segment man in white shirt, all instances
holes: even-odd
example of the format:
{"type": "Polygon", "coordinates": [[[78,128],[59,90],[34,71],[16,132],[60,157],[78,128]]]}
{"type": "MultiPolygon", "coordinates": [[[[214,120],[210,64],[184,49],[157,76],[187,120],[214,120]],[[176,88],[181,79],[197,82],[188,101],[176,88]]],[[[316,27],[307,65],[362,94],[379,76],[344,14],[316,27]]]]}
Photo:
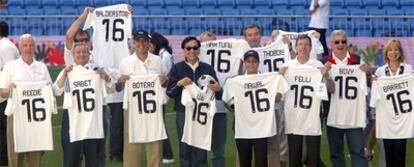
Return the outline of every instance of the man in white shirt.
{"type": "MultiPolygon", "coordinates": [[[[17,59],[19,57],[19,53],[17,48],[14,43],[9,40],[8,37],[9,31],[9,27],[7,23],[1,20],[0,25],[0,76],[4,66],[7,62],[17,59]]],[[[6,99],[4,99],[0,98],[0,152],[0,165],[7,165],[7,147],[6,136],[7,122],[7,118],[5,114],[4,113],[7,103],[6,99]]]]}
{"type": "MultiPolygon", "coordinates": [[[[16,87],[15,82],[22,82],[45,81],[52,83],[48,70],[45,64],[37,61],[34,59],[35,53],[35,41],[33,37],[29,34],[24,34],[20,36],[19,45],[19,49],[21,53],[21,57],[19,59],[8,62],[3,69],[2,75],[0,77],[0,96],[4,98],[9,97],[11,90],[16,87]]],[[[34,167],[40,167],[41,156],[42,152],[41,151],[37,151],[22,153],[16,153],[14,146],[14,139],[13,135],[14,131],[13,124],[13,116],[9,116],[7,120],[7,137],[9,166],[14,167],[23,166],[21,165],[25,162],[21,162],[26,158],[28,164],[34,167]]]]}
{"type": "MultiPolygon", "coordinates": [[[[116,90],[120,91],[124,89],[125,83],[130,78],[129,75],[133,74],[137,75],[152,74],[159,74],[159,81],[163,86],[166,81],[165,70],[165,66],[159,56],[156,56],[148,52],[149,51],[150,39],[148,32],[142,30],[138,30],[133,33],[134,41],[134,45],[136,49],[135,53],[123,59],[119,65],[121,77],[119,79],[116,85],[116,90]]],[[[140,152],[144,147],[146,148],[147,162],[148,166],[155,167],[161,166],[162,154],[162,140],[144,143],[130,143],[128,139],[129,139],[128,124],[129,116],[128,112],[133,112],[125,110],[124,113],[124,154],[123,160],[124,166],[140,166],[141,162],[141,156],[140,152]]]]}
{"type": "Polygon", "coordinates": [[[309,11],[311,16],[311,19],[309,25],[309,30],[314,30],[320,33],[320,37],[319,39],[324,49],[324,53],[323,56],[328,56],[329,52],[327,47],[325,33],[326,35],[326,32],[329,27],[329,8],[330,0],[312,0],[309,11]]]}

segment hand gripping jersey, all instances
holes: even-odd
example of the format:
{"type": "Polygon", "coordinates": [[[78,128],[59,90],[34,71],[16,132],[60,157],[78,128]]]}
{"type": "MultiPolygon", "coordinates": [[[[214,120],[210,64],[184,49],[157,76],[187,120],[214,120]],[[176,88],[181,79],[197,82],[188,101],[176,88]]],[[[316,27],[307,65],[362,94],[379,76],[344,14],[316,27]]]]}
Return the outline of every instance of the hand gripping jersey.
{"type": "Polygon", "coordinates": [[[264,73],[266,74],[248,75],[244,75],[235,77],[228,80],[225,86],[223,97],[222,96],[223,101],[227,103],[233,100],[235,109],[235,139],[247,139],[264,138],[276,135],[277,132],[274,108],[276,93],[282,93],[282,94],[288,90],[288,86],[286,81],[282,76],[275,73],[264,73]]]}
{"type": "Polygon", "coordinates": [[[289,90],[286,94],[285,99],[285,106],[286,130],[286,134],[304,135],[317,136],[321,135],[320,108],[321,100],[328,100],[328,97],[325,83],[321,83],[322,75],[319,69],[315,68],[307,67],[291,67],[286,72],[285,77],[289,85],[289,90]]]}
{"type": "Polygon", "coordinates": [[[132,17],[130,13],[126,4],[117,4],[119,5],[105,6],[107,7],[96,8],[93,12],[89,13],[85,22],[83,30],[89,29],[91,26],[94,30],[93,37],[93,45],[92,58],[93,62],[97,64],[102,67],[113,68],[118,68],[121,60],[126,57],[130,55],[128,44],[128,38],[131,38],[132,34],[132,17]]]}
{"type": "Polygon", "coordinates": [[[309,36],[311,38],[312,46],[310,56],[311,58],[316,59],[318,54],[322,54],[324,51],[324,49],[318,38],[314,35],[312,34],[317,31],[312,30],[303,32],[287,32],[280,30],[279,29],[279,34],[272,40],[275,41],[282,39],[283,35],[288,35],[290,40],[292,44],[292,49],[296,51],[295,45],[298,37],[298,35],[304,34],[309,36]]]}
{"type": "Polygon", "coordinates": [[[370,106],[376,108],[376,138],[392,139],[414,138],[414,115],[413,110],[414,90],[414,74],[407,74],[393,77],[380,77],[374,82],[372,86],[371,99],[370,106]]]}
{"type": "Polygon", "coordinates": [[[240,63],[242,59],[243,53],[250,48],[248,44],[245,40],[239,39],[225,39],[223,40],[219,40],[204,42],[201,44],[201,48],[199,56],[200,60],[212,66],[216,72],[217,77],[221,86],[223,86],[227,78],[238,75],[239,73],[240,63]]]}
{"type": "Polygon", "coordinates": [[[211,146],[212,132],[213,118],[216,111],[216,105],[215,96],[214,92],[210,89],[204,91],[197,86],[193,83],[187,86],[186,86],[182,93],[181,102],[185,107],[185,122],[184,126],[183,135],[181,141],[198,148],[206,150],[210,150],[211,146]]]}
{"type": "Polygon", "coordinates": [[[13,122],[14,148],[16,153],[36,151],[53,150],[53,140],[51,118],[51,113],[57,114],[56,102],[53,93],[51,84],[47,82],[27,82],[23,83],[16,83],[16,89],[13,90],[12,99],[10,99],[7,107],[12,107],[6,114],[7,116],[13,115],[13,122]]]}
{"type": "Polygon", "coordinates": [[[95,139],[104,138],[103,125],[103,101],[106,96],[105,84],[104,82],[95,71],[85,69],[84,67],[77,66],[68,74],[69,90],[71,97],[66,100],[63,106],[68,109],[69,119],[69,127],[70,141],[73,142],[86,139],[95,139]]]}
{"type": "Polygon", "coordinates": [[[277,72],[282,65],[286,62],[290,60],[290,55],[289,48],[287,44],[284,44],[282,40],[278,40],[266,46],[258,48],[253,48],[253,50],[257,51],[259,54],[260,63],[259,66],[259,71],[263,73],[268,72],[277,72]]]}
{"type": "Polygon", "coordinates": [[[148,74],[144,75],[134,75],[130,77],[126,84],[124,92],[124,96],[123,109],[128,110],[129,118],[129,137],[128,141],[131,143],[144,143],[162,140],[167,138],[163,117],[163,110],[162,106],[164,97],[164,93],[159,80],[158,74],[148,74]]]}
{"type": "Polygon", "coordinates": [[[366,124],[365,122],[366,118],[366,101],[365,97],[367,94],[367,85],[366,74],[359,69],[359,65],[350,65],[344,66],[336,65],[332,65],[332,67],[329,71],[329,73],[335,83],[335,93],[331,94],[330,99],[330,105],[327,123],[328,126],[344,129],[349,128],[364,128],[366,124]]]}

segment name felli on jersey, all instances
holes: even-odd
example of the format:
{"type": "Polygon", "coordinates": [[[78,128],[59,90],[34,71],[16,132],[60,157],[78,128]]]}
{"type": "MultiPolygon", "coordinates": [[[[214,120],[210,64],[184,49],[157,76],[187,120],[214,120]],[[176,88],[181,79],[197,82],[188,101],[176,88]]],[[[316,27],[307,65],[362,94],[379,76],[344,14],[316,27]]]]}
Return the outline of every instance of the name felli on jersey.
{"type": "Polygon", "coordinates": [[[259,67],[259,71],[263,73],[268,72],[277,72],[279,69],[283,64],[291,59],[291,55],[290,54],[288,45],[282,42],[284,41],[281,40],[277,40],[266,46],[258,48],[251,48],[254,50],[258,52],[260,61],[259,67]]]}
{"type": "Polygon", "coordinates": [[[103,111],[104,99],[107,95],[106,85],[104,79],[103,81],[95,71],[89,70],[81,66],[75,66],[71,72],[68,75],[69,90],[65,90],[70,92],[70,98],[64,98],[64,108],[68,109],[69,123],[69,127],[70,141],[73,142],[78,141],[86,139],[99,139],[104,138],[103,125],[103,111]]]}
{"type": "Polygon", "coordinates": [[[224,91],[222,99],[225,103],[234,102],[235,112],[235,139],[247,139],[264,138],[276,135],[277,132],[274,108],[277,93],[284,94],[288,89],[288,85],[285,79],[277,73],[263,73],[265,74],[247,75],[242,75],[229,79],[225,85],[224,91]]]}
{"type": "Polygon", "coordinates": [[[51,113],[57,114],[57,110],[55,97],[53,96],[53,92],[51,84],[45,81],[40,81],[42,82],[16,83],[16,87],[12,93],[12,98],[8,100],[7,110],[5,114],[9,116],[13,115],[13,122],[14,148],[16,153],[35,151],[40,151],[53,150],[53,141],[51,117],[51,113]]]}
{"type": "Polygon", "coordinates": [[[370,106],[376,108],[376,137],[384,139],[399,139],[414,138],[414,115],[413,111],[414,91],[414,74],[407,74],[403,75],[390,77],[380,77],[375,81],[374,81],[372,86],[370,106]]]}
{"type": "Polygon", "coordinates": [[[158,74],[144,74],[140,75],[132,75],[128,81],[126,81],[124,93],[123,109],[128,111],[129,118],[128,116],[129,143],[145,143],[162,140],[167,138],[163,117],[163,111],[162,104],[164,103],[165,97],[164,99],[165,94],[160,82],[158,74]]]}
{"type": "Polygon", "coordinates": [[[222,40],[218,40],[205,42],[201,43],[201,45],[199,57],[200,61],[204,62],[212,66],[215,71],[220,84],[223,86],[227,78],[232,77],[238,75],[243,55],[250,47],[246,41],[242,39],[224,39],[222,40]]]}
{"type": "Polygon", "coordinates": [[[330,103],[329,112],[326,125],[342,129],[351,128],[364,128],[366,125],[366,95],[368,94],[367,89],[367,81],[366,74],[360,69],[359,65],[332,65],[332,67],[329,71],[329,74],[332,78],[335,84],[335,92],[330,95],[330,103]]]}
{"type": "Polygon", "coordinates": [[[286,94],[285,98],[284,109],[286,121],[286,133],[289,134],[301,135],[318,136],[322,134],[321,132],[320,111],[321,100],[328,100],[326,85],[322,81],[322,75],[319,69],[311,67],[291,67],[286,70],[285,77],[289,85],[289,90],[286,94]]]}
{"type": "Polygon", "coordinates": [[[193,83],[184,87],[181,99],[181,103],[185,106],[185,122],[184,126],[183,135],[181,141],[188,144],[201,149],[207,150],[211,150],[212,131],[213,123],[213,119],[216,112],[216,105],[215,94],[210,88],[205,91],[201,89],[194,83],[193,83]]]}
{"type": "Polygon", "coordinates": [[[129,10],[127,4],[117,4],[119,5],[114,5],[97,8],[93,12],[89,13],[87,17],[83,28],[84,30],[88,29],[92,27],[94,31],[92,40],[93,42],[92,58],[93,62],[103,67],[110,68],[115,68],[117,69],[122,59],[130,55],[128,44],[128,38],[132,38],[132,16],[129,10]]]}

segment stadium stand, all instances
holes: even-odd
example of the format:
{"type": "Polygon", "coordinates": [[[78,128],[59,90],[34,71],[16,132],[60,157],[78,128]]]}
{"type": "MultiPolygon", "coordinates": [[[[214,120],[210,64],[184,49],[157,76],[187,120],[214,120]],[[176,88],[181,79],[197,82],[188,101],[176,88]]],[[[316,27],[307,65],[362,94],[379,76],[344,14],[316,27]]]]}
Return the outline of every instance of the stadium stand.
{"type": "MultiPolygon", "coordinates": [[[[10,21],[12,28],[12,35],[17,35],[23,32],[32,32],[37,35],[63,35],[73,20],[82,12],[85,6],[99,7],[112,4],[129,3],[134,7],[134,26],[151,30],[155,30],[167,35],[176,35],[188,33],[196,35],[205,30],[211,30],[218,34],[229,35],[235,35],[240,34],[241,24],[256,23],[262,26],[264,35],[270,34],[271,29],[280,28],[291,31],[306,31],[309,20],[308,9],[310,5],[308,1],[298,0],[287,1],[283,0],[138,0],[45,0],[14,0],[9,2],[8,7],[0,10],[0,14],[5,20],[10,21]]],[[[414,25],[413,20],[414,0],[331,0],[330,24],[329,28],[342,28],[354,35],[361,36],[381,36],[385,33],[392,33],[404,36],[413,36],[414,25]]]]}

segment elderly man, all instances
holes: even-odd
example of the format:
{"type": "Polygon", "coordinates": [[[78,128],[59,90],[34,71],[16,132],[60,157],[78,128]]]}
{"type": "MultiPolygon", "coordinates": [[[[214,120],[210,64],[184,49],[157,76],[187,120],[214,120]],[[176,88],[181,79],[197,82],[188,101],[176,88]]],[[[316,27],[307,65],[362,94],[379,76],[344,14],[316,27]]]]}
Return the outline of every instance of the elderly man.
{"type": "MultiPolygon", "coordinates": [[[[19,59],[15,60],[9,62],[4,66],[2,74],[0,78],[0,96],[4,98],[10,97],[9,96],[12,88],[16,87],[15,83],[20,82],[25,82],[44,81],[52,83],[49,72],[46,65],[44,63],[36,61],[34,58],[35,54],[35,41],[31,34],[24,34],[20,36],[19,45],[19,49],[21,53],[21,57],[19,59]]],[[[8,155],[8,162],[10,167],[15,167],[22,166],[23,160],[26,159],[28,166],[33,167],[39,167],[40,165],[42,151],[36,151],[20,153],[15,153],[13,130],[13,114],[7,118],[7,133],[8,155]]]]}

